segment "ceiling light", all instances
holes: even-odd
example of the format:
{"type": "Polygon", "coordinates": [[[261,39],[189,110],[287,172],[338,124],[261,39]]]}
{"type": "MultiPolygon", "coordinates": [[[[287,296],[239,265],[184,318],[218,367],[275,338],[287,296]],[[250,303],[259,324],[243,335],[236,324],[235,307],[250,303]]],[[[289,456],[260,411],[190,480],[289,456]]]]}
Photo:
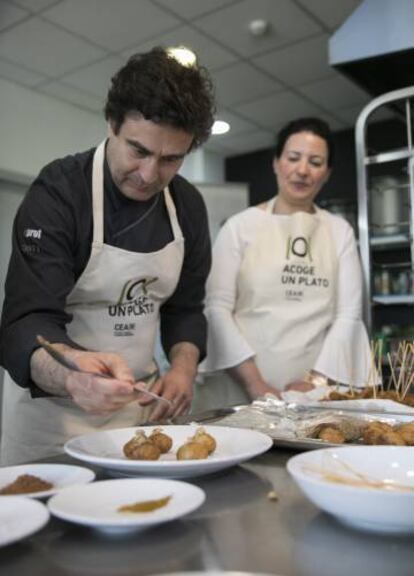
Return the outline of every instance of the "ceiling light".
{"type": "Polygon", "coordinates": [[[266,35],[269,30],[270,26],[269,22],[267,20],[263,19],[255,19],[249,22],[248,28],[251,34],[254,36],[260,37],[266,35]]]}
{"type": "Polygon", "coordinates": [[[230,129],[230,124],[227,122],[220,120],[216,120],[213,125],[212,130],[212,135],[219,135],[227,133],[230,129]]]}
{"type": "Polygon", "coordinates": [[[167,53],[174,58],[180,63],[184,66],[190,67],[195,65],[197,60],[196,54],[190,49],[184,46],[178,46],[176,47],[171,47],[167,49],[167,53]]]}

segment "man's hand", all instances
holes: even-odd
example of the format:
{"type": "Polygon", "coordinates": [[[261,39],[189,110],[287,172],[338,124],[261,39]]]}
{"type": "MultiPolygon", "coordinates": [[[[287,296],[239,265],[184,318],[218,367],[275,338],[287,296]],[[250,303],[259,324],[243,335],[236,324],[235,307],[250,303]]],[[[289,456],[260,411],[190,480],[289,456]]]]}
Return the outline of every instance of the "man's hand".
{"type": "Polygon", "coordinates": [[[175,417],[187,413],[190,408],[193,395],[193,383],[196,375],[199,356],[199,349],[191,343],[187,342],[181,342],[174,345],[170,352],[170,362],[172,367],[156,381],[151,390],[172,402],[172,406],[169,407],[166,403],[157,401],[144,394],[140,394],[139,399],[140,405],[146,406],[154,403],[154,408],[150,416],[151,421],[155,421],[175,417]]]}
{"type": "Polygon", "coordinates": [[[172,368],[160,377],[150,389],[159,395],[172,402],[172,406],[169,407],[166,403],[155,400],[144,393],[140,393],[138,402],[142,406],[153,404],[154,407],[150,416],[150,421],[156,421],[175,417],[187,413],[190,408],[193,394],[193,378],[188,376],[185,372],[181,371],[177,368],[172,368]]]}
{"type": "Polygon", "coordinates": [[[42,349],[37,349],[33,354],[31,360],[31,370],[32,378],[40,388],[49,393],[63,397],[69,395],[76,404],[87,413],[94,414],[106,414],[118,410],[130,402],[137,399],[136,393],[133,387],[134,381],[133,373],[120,355],[112,353],[79,351],[62,344],[56,344],[60,351],[77,364],[80,369],[112,376],[113,379],[102,378],[98,376],[71,371],[61,366],[42,349]]]}

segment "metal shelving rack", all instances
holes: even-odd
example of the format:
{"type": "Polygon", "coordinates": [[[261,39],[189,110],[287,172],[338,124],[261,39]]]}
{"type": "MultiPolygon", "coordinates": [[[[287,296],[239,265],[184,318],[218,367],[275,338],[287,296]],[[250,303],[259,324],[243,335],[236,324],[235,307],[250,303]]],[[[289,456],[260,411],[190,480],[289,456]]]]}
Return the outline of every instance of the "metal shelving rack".
{"type": "Polygon", "coordinates": [[[369,332],[372,333],[373,324],[374,304],[391,305],[414,305],[414,294],[384,295],[379,296],[373,293],[372,262],[372,251],[403,247],[409,247],[411,264],[411,270],[414,271],[414,159],[413,136],[411,108],[414,102],[414,86],[387,93],[373,100],[364,108],[357,119],[356,128],[356,153],[358,196],[358,216],[359,244],[365,285],[364,306],[364,316],[369,332]],[[372,166],[397,161],[405,162],[409,176],[409,201],[411,209],[409,219],[409,230],[407,234],[388,235],[381,237],[373,237],[369,219],[370,211],[369,171],[372,166]],[[391,150],[370,156],[367,151],[367,127],[370,117],[384,106],[402,108],[405,125],[406,147],[391,150]]]}

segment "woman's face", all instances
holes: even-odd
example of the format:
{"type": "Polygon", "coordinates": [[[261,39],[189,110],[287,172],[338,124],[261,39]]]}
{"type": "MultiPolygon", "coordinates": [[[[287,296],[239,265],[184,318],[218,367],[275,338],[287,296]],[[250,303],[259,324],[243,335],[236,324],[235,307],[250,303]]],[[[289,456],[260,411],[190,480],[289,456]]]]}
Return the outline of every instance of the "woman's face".
{"type": "Polygon", "coordinates": [[[326,141],[319,136],[310,132],[304,131],[293,134],[287,139],[280,158],[275,158],[273,164],[274,171],[278,180],[279,195],[284,202],[293,207],[300,208],[309,208],[323,185],[328,179],[330,172],[328,165],[328,147],[326,141]]]}

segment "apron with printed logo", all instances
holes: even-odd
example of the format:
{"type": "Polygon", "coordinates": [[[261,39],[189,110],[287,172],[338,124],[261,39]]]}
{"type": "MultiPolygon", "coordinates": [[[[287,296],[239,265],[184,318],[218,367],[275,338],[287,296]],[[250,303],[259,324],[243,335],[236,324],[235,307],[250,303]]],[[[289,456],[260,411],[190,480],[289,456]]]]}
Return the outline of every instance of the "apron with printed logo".
{"type": "MultiPolygon", "coordinates": [[[[72,340],[89,350],[115,352],[123,356],[137,379],[155,370],[153,355],[158,326],[160,307],[175,290],[181,272],[184,255],[184,240],[177,218],[174,204],[167,187],[163,192],[171,224],[174,239],[162,249],[151,253],[136,253],[104,244],[104,212],[103,169],[105,146],[105,141],[95,151],[93,163],[92,189],[93,205],[93,242],[90,258],[85,269],[67,299],[66,311],[74,316],[67,328],[68,334],[72,340]]],[[[29,391],[16,385],[6,372],[4,379],[2,442],[1,460],[4,465],[47,457],[62,452],[63,443],[74,436],[97,430],[137,425],[146,421],[153,406],[142,408],[134,401],[113,414],[102,416],[88,415],[69,399],[56,397],[32,398],[29,391]]]]}
{"type": "MultiPolygon", "coordinates": [[[[329,225],[323,212],[317,209],[313,214],[298,212],[288,216],[273,215],[275,197],[267,205],[268,218],[263,221],[257,236],[245,251],[237,279],[237,299],[235,304],[234,319],[250,346],[255,352],[255,361],[266,382],[280,390],[288,383],[304,377],[305,373],[313,367],[321,348],[326,334],[334,318],[335,304],[337,259],[329,225]]],[[[244,390],[225,373],[203,375],[205,382],[197,387],[197,394],[193,407],[193,411],[247,402],[248,397],[244,390]]]]}

